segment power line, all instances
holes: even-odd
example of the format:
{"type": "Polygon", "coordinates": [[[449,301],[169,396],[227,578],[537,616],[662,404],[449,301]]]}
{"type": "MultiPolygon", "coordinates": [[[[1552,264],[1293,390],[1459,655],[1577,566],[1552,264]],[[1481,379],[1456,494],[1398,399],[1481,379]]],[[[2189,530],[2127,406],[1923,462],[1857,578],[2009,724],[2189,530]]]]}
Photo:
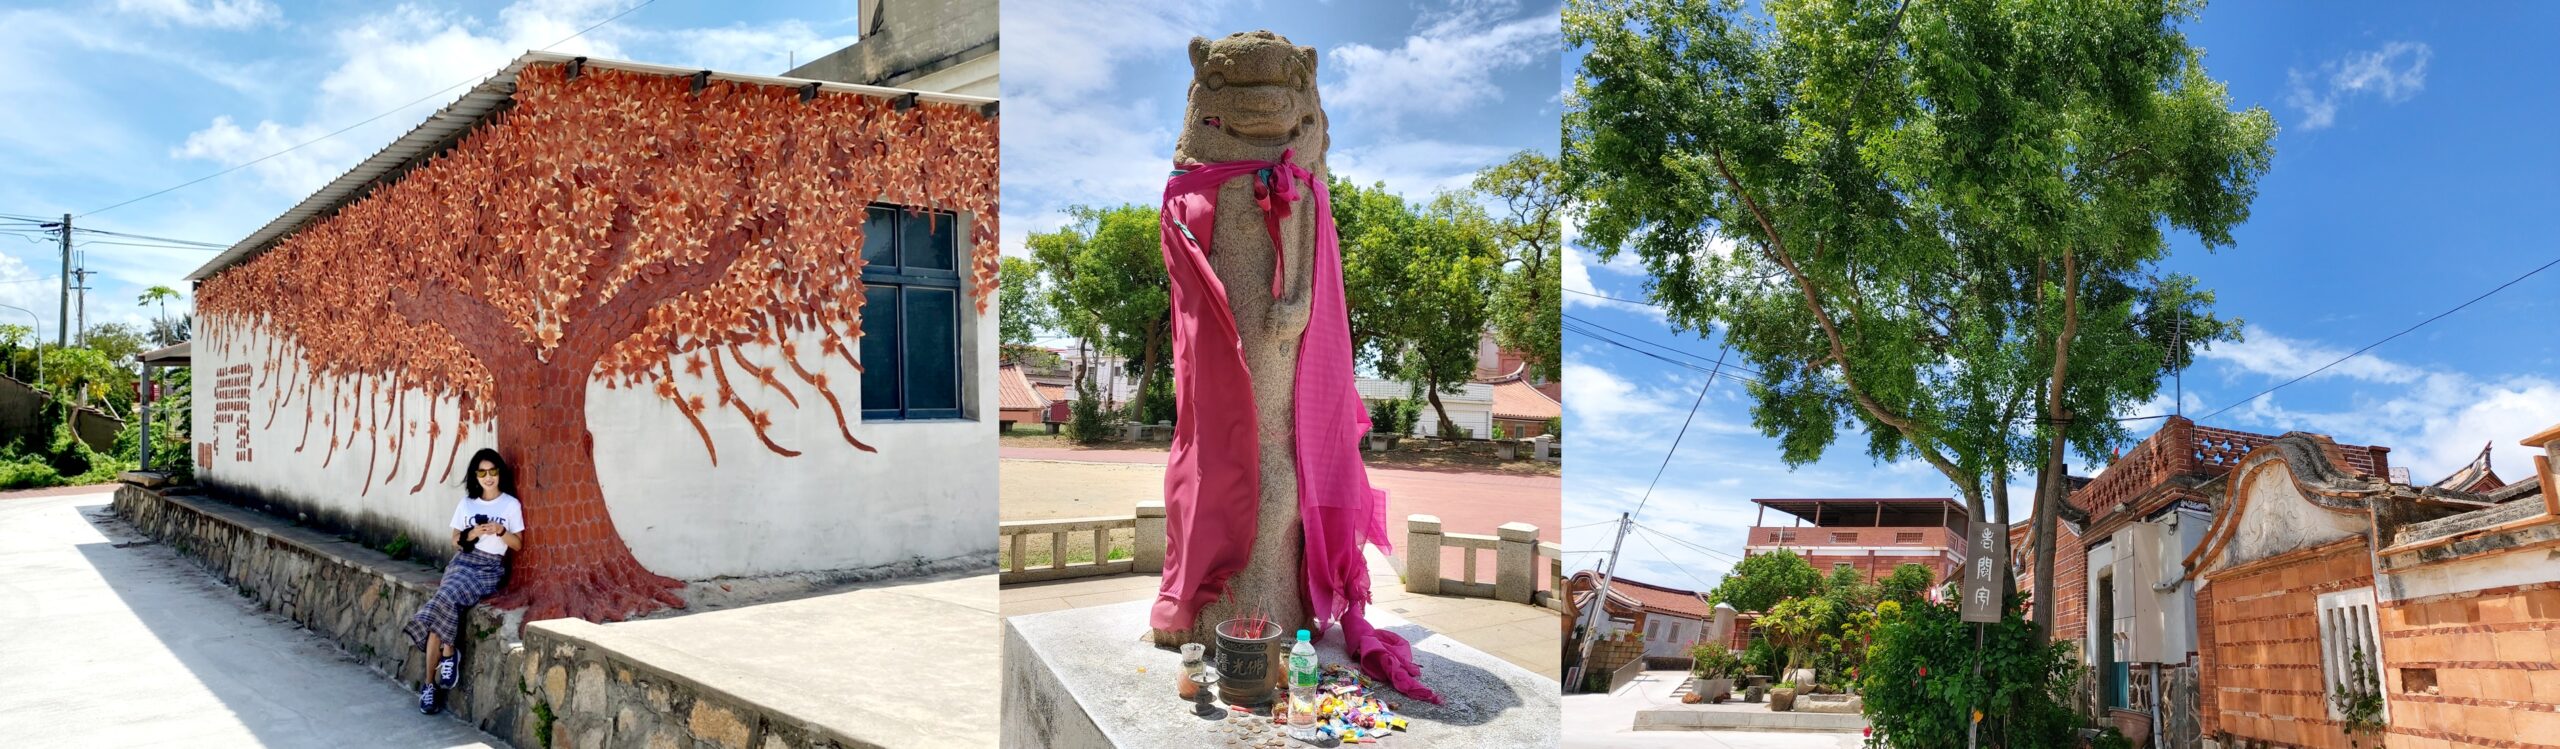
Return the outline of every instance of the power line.
{"type": "MultiPolygon", "coordinates": [[[[1712,374],[1702,385],[1700,391],[1673,442],[1670,446],[1656,475],[1649,484],[1635,511],[1622,518],[1622,522],[1631,523],[1634,516],[1640,514],[1649,500],[1651,494],[1670,463],[1685,435],[1704,396],[1716,381],[1712,374]]],[[[1720,369],[1722,360],[1721,355],[1717,363],[1720,369]]]]}
{"type": "MultiPolygon", "coordinates": [[[[1672,560],[1672,557],[1644,536],[1638,535],[1639,539],[1661,556],[1664,562],[1679,570],[1699,585],[1701,589],[1713,589],[1713,585],[1706,582],[1684,565],[1672,560]]],[[[1637,528],[1651,533],[1652,531],[1639,525],[1637,528]]]]}
{"type": "Polygon", "coordinates": [[[96,234],[177,244],[196,245],[216,249],[227,249],[228,244],[121,232],[75,227],[75,232],[96,234]]]}
{"type": "Polygon", "coordinates": [[[181,245],[146,243],[134,243],[99,240],[90,240],[76,243],[73,247],[82,247],[92,245],[103,245],[200,251],[217,252],[224,250],[224,247],[208,247],[192,245],[181,245]]]}
{"type": "MultiPolygon", "coordinates": [[[[429,93],[393,108],[318,137],[228,168],[166,188],[80,214],[80,218],[108,211],[232,173],[251,166],[295,151],[345,133],[445,94],[457,88],[482,80],[488,76],[476,76],[429,93]]],[[[643,2],[541,48],[543,52],[567,42],[656,2],[656,0],[643,0],[643,2]]]]}
{"type": "Polygon", "coordinates": [[[1569,288],[1562,289],[1570,293],[1623,303],[1662,308],[1666,308],[1662,304],[1627,299],[1569,288]]]}
{"type": "Polygon", "coordinates": [[[2461,310],[2556,265],[2560,265],[2559,257],[2522,274],[2462,303],[2320,366],[2315,369],[2235,402],[2197,419],[2203,421],[2325,371],[2338,364],[2355,357],[2461,310]]]}
{"type": "Polygon", "coordinates": [[[1737,563],[1741,561],[1741,557],[1736,557],[1728,553],[1705,547],[1692,542],[1686,541],[1663,531],[1639,524],[1639,526],[1677,544],[1705,553],[1733,561],[1737,563]]]}

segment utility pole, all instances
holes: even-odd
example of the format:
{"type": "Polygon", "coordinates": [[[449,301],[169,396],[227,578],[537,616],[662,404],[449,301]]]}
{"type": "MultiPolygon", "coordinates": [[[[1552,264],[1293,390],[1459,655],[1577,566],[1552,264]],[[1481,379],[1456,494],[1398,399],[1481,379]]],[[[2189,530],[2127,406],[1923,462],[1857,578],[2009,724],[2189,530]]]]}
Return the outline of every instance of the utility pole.
{"type": "Polygon", "coordinates": [[[1582,675],[1587,671],[1588,661],[1597,635],[1596,628],[1603,613],[1606,599],[1614,577],[1614,570],[1619,558],[1623,542],[1632,527],[1631,513],[1622,513],[1617,534],[1593,595],[1589,610],[1583,615],[1582,640],[1575,666],[1567,676],[1567,685],[1577,687],[1582,683],[1582,675]]]}
{"type": "Polygon", "coordinates": [[[85,268],[85,258],[84,258],[72,272],[78,277],[78,285],[72,288],[78,293],[75,299],[74,309],[75,313],[74,322],[77,333],[75,337],[81,346],[86,347],[86,325],[85,306],[86,292],[92,288],[87,285],[87,277],[92,273],[85,268]]]}
{"type": "Polygon", "coordinates": [[[57,347],[67,347],[69,342],[70,294],[73,283],[71,271],[71,260],[72,214],[65,213],[58,228],[59,232],[62,269],[61,306],[57,331],[57,347]]]}

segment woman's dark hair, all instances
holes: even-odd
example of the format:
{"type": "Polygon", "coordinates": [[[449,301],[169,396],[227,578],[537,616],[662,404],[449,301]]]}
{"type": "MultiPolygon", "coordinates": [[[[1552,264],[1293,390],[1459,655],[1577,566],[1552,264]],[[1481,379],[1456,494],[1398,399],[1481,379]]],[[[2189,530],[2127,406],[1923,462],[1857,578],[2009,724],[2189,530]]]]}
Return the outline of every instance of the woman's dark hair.
{"type": "Polygon", "coordinates": [[[466,496],[476,499],[495,499],[482,496],[482,487],[477,478],[478,466],[483,462],[488,462],[498,470],[499,492],[511,496],[515,490],[513,470],[496,449],[482,448],[474,453],[468,463],[463,480],[466,496]]]}

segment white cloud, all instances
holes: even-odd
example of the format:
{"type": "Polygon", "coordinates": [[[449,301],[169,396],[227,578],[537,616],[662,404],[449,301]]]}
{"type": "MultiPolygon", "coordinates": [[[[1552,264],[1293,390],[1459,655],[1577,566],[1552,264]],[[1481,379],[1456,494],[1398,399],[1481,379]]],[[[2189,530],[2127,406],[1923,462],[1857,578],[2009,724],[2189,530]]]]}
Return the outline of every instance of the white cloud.
{"type": "MultiPolygon", "coordinates": [[[[1100,0],[1061,0],[1051,2],[1015,3],[1002,12],[1000,30],[1010,58],[1023,64],[1005,66],[1007,99],[1035,98],[1067,104],[1112,87],[1120,63],[1186,49],[1190,38],[1208,33],[1205,29],[1220,3],[1187,2],[1182,0],[1148,0],[1144,2],[1104,2],[1100,0]]],[[[1009,116],[1014,102],[1007,102],[1009,116]]]]}
{"type": "Polygon", "coordinates": [[[1114,3],[1077,0],[1015,4],[1002,13],[1001,30],[1010,61],[1004,70],[1006,97],[1001,127],[1004,172],[1001,243],[1007,254],[1021,256],[1028,234],[1055,230],[1072,220],[1061,211],[1073,205],[1113,206],[1131,202],[1150,203],[1162,192],[1180,117],[1178,97],[1169,105],[1156,98],[1110,96],[1124,65],[1187,65],[1187,43],[1192,37],[1212,33],[1208,25],[1221,4],[1156,0],[1114,3]]]}
{"type": "Polygon", "coordinates": [[[30,268],[28,264],[10,255],[0,253],[0,304],[25,310],[0,308],[0,324],[35,326],[47,341],[51,339],[50,331],[54,330],[58,308],[59,283],[42,279],[58,278],[58,273],[43,273],[30,268]],[[35,319],[29,319],[32,312],[35,319]]]}
{"type": "Polygon", "coordinates": [[[1355,147],[1336,147],[1329,152],[1327,167],[1334,175],[1364,186],[1376,182],[1384,182],[1390,191],[1414,200],[1427,200],[1428,196],[1468,188],[1477,171],[1500,162],[1520,149],[1493,145],[1457,143],[1427,138],[1375,142],[1355,147]]]}
{"type": "Polygon", "coordinates": [[[171,25],[228,29],[244,29],[280,19],[281,13],[277,6],[264,0],[141,0],[117,0],[115,6],[119,13],[147,18],[156,25],[167,26],[171,25]]]}
{"type": "MultiPolygon", "coordinates": [[[[2427,483],[2450,473],[2477,455],[2483,443],[2493,444],[2493,462],[2510,482],[2530,474],[2532,452],[2516,444],[2517,439],[2560,423],[2560,382],[2533,375],[2481,376],[2448,369],[2399,363],[2366,354],[2347,361],[2305,383],[2335,376],[2363,383],[2339,408],[2314,411],[2294,410],[2282,406],[2284,391],[2258,398],[2220,418],[2230,426],[2272,433],[2296,430],[2326,434],[2344,443],[2391,446],[2391,464],[2411,469],[2414,480],[2427,483]]],[[[2203,357],[2279,383],[2345,353],[2250,326],[2247,344],[2224,344],[2203,357]]]]}
{"type": "Polygon", "coordinates": [[[2323,63],[2316,71],[2289,70],[2286,102],[2303,113],[2299,126],[2305,130],[2318,130],[2334,124],[2341,100],[2351,96],[2370,93],[2389,103],[2400,103],[2423,91],[2427,67],[2433,53],[2428,44],[2394,41],[2377,50],[2357,53],[2323,63]]]}
{"type": "Polygon", "coordinates": [[[1327,89],[1327,110],[1373,119],[1392,130],[1404,116],[1419,114],[1448,115],[1479,104],[1500,100],[1502,94],[1494,79],[1495,72],[1536,64],[1553,64],[1560,52],[1560,14],[1553,12],[1534,12],[1509,20],[1500,19],[1516,10],[1510,3],[1469,3],[1445,16],[1422,18],[1419,29],[1394,50],[1353,43],[1331,50],[1334,82],[1327,89]]]}
{"type": "MultiPolygon", "coordinates": [[[[2221,362],[2248,373],[2289,378],[2312,370],[2337,359],[2345,351],[2325,349],[2309,342],[2285,338],[2257,325],[2248,325],[2243,330],[2242,341],[2217,343],[2197,355],[2199,359],[2221,362]]],[[[2421,372],[2415,368],[2368,353],[2339,363],[2310,379],[2337,377],[2384,383],[2406,383],[2421,377],[2421,372]]]]}
{"type": "Polygon", "coordinates": [[[260,162],[249,168],[270,191],[289,197],[306,195],[414,125],[430,111],[460,97],[463,85],[474,84],[527,51],[546,48],[554,52],[610,58],[634,57],[625,50],[646,50],[649,61],[755,73],[780,72],[792,50],[850,43],[853,37],[829,37],[797,19],[761,26],[741,24],[710,28],[649,29],[626,23],[597,24],[629,8],[627,0],[521,0],[496,12],[496,21],[405,4],[358,19],[332,33],[330,54],[340,62],[318,81],[310,106],[297,121],[261,120],[251,125],[227,115],[216,117],[170,152],[173,157],[238,165],[306,143],[311,144],[260,162]],[[330,133],[379,114],[380,118],[333,137],[330,133]]]}
{"type": "Polygon", "coordinates": [[[1680,395],[1669,390],[1643,388],[1619,377],[1611,371],[1569,357],[1563,368],[1567,402],[1572,404],[1567,432],[1578,442],[1589,440],[1604,442],[1632,441],[1641,436],[1662,430],[1659,420],[1679,417],[1672,404],[1680,395]]]}

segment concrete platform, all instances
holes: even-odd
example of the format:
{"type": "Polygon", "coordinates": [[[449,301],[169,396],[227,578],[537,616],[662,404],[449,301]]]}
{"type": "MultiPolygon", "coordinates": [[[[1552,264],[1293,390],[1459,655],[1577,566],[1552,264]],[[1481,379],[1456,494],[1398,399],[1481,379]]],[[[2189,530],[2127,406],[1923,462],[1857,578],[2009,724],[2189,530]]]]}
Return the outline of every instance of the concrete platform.
{"type": "Polygon", "coordinates": [[[1855,713],[1774,712],[1764,703],[1729,702],[1724,704],[1677,704],[1657,705],[1635,712],[1633,729],[1638,731],[1737,730],[1773,731],[1778,730],[1807,731],[1857,732],[1869,725],[1863,716],[1855,713]]]}
{"type": "Polygon", "coordinates": [[[547,620],[525,626],[603,651],[692,690],[715,693],[755,707],[769,719],[801,726],[842,746],[993,746],[997,739],[999,655],[995,574],[967,574],[884,582],[856,590],[732,609],[600,625],[576,619],[547,620]]]}
{"type": "MultiPolygon", "coordinates": [[[[1003,740],[1006,747],[1119,747],[1137,749],[1273,745],[1239,726],[1245,720],[1197,717],[1173,694],[1179,654],[1152,646],[1143,639],[1149,601],[1132,602],[1016,616],[1005,619],[1003,740]]],[[[1410,731],[1387,740],[1386,745],[1406,747],[1554,747],[1560,743],[1560,690],[1558,682],[1384,612],[1371,610],[1371,623],[1414,641],[1424,680],[1444,697],[1445,705],[1434,706],[1390,695],[1411,723],[1410,731]]],[[[1345,659],[1337,640],[1318,646],[1320,661],[1333,664],[1345,659]]]]}

